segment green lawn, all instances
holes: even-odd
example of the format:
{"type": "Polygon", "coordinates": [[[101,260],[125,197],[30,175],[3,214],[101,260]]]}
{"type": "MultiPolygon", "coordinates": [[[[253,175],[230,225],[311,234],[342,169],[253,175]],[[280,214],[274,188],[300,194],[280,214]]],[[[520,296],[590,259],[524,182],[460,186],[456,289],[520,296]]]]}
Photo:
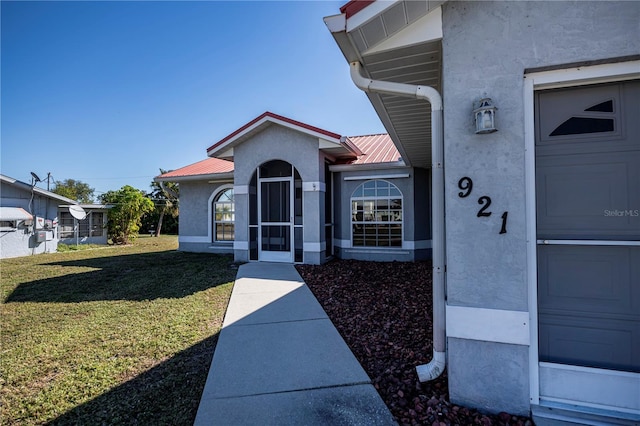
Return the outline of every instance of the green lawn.
{"type": "Polygon", "coordinates": [[[192,424],[236,273],[230,256],[176,252],[178,238],[171,236],[156,238],[141,236],[133,245],[38,255],[0,261],[1,333],[0,382],[0,425],[43,424],[192,424]]]}

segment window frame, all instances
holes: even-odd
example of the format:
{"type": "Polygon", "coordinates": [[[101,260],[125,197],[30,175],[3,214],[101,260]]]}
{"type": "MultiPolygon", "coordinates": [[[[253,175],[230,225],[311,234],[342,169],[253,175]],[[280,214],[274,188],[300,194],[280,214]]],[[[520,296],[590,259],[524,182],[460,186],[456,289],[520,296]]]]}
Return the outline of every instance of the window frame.
{"type": "Polygon", "coordinates": [[[374,178],[363,181],[352,191],[349,203],[350,231],[350,237],[351,247],[359,249],[386,250],[390,249],[395,250],[399,250],[403,249],[404,243],[404,194],[397,185],[385,179],[378,179],[374,178]],[[377,200],[382,200],[387,201],[388,211],[391,212],[391,201],[400,199],[400,220],[375,220],[375,208],[377,200]],[[354,235],[354,224],[367,225],[376,225],[376,230],[375,245],[366,245],[366,231],[363,235],[363,245],[355,244],[354,235]],[[389,232],[387,241],[389,245],[380,245],[380,236],[378,233],[378,225],[391,225],[393,224],[400,225],[400,239],[398,245],[392,245],[391,230],[389,232]],[[373,210],[374,220],[358,220],[354,220],[354,201],[373,202],[373,210]],[[389,191],[395,188],[400,195],[393,195],[381,196],[377,194],[377,183],[374,186],[375,195],[365,195],[365,185],[370,182],[378,182],[384,182],[389,185],[389,191]],[[353,195],[359,192],[362,187],[361,195],[353,195]]]}
{"type": "Polygon", "coordinates": [[[13,232],[17,231],[18,225],[18,220],[1,220],[0,223],[0,232],[13,232]]]}
{"type": "MultiPolygon", "coordinates": [[[[220,243],[229,244],[235,242],[235,213],[236,215],[235,206],[235,193],[233,185],[224,185],[216,189],[212,195],[209,202],[210,216],[210,234],[212,243],[220,243]],[[228,191],[233,193],[232,197],[233,201],[231,202],[232,208],[231,213],[233,220],[220,220],[216,219],[216,205],[219,201],[220,197],[228,191]],[[218,224],[225,225],[233,225],[233,239],[218,239],[217,226],[218,224]]],[[[229,202],[223,202],[227,204],[229,202]]]]}

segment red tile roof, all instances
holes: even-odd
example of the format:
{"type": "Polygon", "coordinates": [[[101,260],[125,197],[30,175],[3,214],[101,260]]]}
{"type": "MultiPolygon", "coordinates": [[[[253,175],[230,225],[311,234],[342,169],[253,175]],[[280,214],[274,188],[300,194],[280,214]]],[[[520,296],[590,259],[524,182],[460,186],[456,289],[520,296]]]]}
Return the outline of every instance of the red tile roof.
{"type": "Polygon", "coordinates": [[[163,174],[157,177],[163,179],[168,178],[185,177],[189,176],[208,175],[234,172],[234,164],[233,162],[216,158],[208,158],[198,162],[163,174]]]}
{"type": "MultiPolygon", "coordinates": [[[[363,153],[354,160],[349,160],[339,161],[340,164],[350,164],[354,165],[392,163],[398,162],[400,158],[400,153],[396,148],[391,138],[388,134],[373,134],[375,135],[355,136],[347,137],[348,142],[356,146],[363,153]]],[[[157,177],[163,180],[170,178],[179,178],[204,176],[229,173],[234,171],[234,162],[225,160],[212,157],[161,175],[157,177]]]]}
{"type": "Polygon", "coordinates": [[[306,129],[314,132],[319,133],[334,139],[340,139],[341,135],[303,123],[289,118],[272,113],[268,111],[258,117],[238,129],[214,144],[207,149],[207,153],[211,151],[237,136],[246,130],[254,126],[262,120],[266,118],[270,118],[276,121],[279,121],[306,129]]]}
{"type": "Polygon", "coordinates": [[[399,161],[400,155],[391,138],[388,134],[374,134],[376,135],[357,136],[347,137],[355,145],[364,153],[355,160],[346,162],[346,164],[363,164],[386,163],[399,161]]]}
{"type": "Polygon", "coordinates": [[[373,0],[353,0],[340,7],[340,12],[346,14],[346,18],[349,18],[368,6],[374,2],[373,0]]]}

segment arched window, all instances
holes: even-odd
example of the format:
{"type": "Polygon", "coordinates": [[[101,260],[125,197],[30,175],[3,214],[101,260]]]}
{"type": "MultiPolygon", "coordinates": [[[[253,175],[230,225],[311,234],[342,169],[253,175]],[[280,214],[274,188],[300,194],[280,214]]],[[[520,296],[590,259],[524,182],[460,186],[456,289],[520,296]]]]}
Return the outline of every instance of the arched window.
{"type": "Polygon", "coordinates": [[[363,183],[354,191],[351,198],[352,216],[352,247],[402,247],[402,225],[403,221],[402,200],[402,192],[393,184],[383,180],[372,180],[363,183]]]}
{"type": "Polygon", "coordinates": [[[231,187],[220,192],[213,201],[213,241],[233,241],[235,236],[234,227],[235,218],[234,193],[231,187]]]}

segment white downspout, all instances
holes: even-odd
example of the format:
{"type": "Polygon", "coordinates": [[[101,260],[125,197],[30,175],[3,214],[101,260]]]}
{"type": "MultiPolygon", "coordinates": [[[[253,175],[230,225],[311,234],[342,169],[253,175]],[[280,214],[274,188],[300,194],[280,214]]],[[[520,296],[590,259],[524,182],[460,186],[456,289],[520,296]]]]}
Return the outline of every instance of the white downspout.
{"type": "Polygon", "coordinates": [[[444,195],[444,154],[443,111],[442,98],[437,90],[429,86],[422,86],[393,82],[373,80],[362,76],[360,63],[356,61],[350,64],[351,72],[351,78],[357,87],[366,92],[373,92],[383,94],[408,97],[425,100],[431,104],[432,150],[432,212],[433,294],[433,358],[428,364],[417,366],[416,370],[420,381],[423,382],[435,379],[444,371],[446,364],[445,307],[445,223],[444,216],[445,210],[444,195]]]}

